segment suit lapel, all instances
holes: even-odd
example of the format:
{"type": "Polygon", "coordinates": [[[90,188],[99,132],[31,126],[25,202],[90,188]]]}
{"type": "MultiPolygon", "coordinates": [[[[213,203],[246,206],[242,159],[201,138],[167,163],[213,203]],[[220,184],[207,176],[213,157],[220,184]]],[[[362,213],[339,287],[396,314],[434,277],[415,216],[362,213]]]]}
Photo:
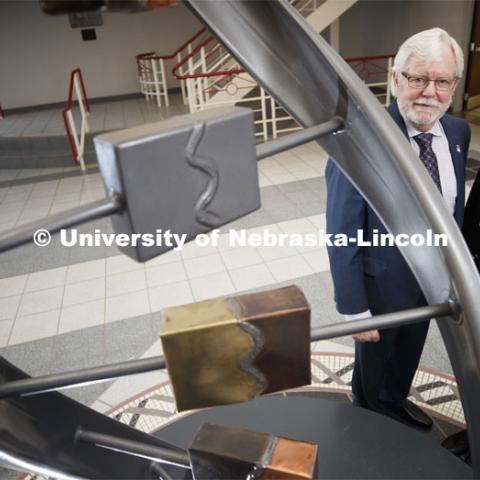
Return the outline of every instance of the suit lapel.
{"type": "Polygon", "coordinates": [[[405,123],[402,116],[401,115],[398,108],[397,102],[395,99],[395,101],[391,103],[387,110],[392,118],[399,127],[406,138],[408,139],[408,135],[405,123]]]}

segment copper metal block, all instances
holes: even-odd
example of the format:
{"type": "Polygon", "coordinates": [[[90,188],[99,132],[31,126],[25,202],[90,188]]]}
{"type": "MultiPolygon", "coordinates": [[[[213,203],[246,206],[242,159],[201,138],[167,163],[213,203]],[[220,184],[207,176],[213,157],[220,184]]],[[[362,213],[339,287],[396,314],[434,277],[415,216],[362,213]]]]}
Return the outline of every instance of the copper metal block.
{"type": "Polygon", "coordinates": [[[166,309],[162,312],[161,325],[161,341],[177,405],[178,411],[246,401],[261,394],[283,390],[311,383],[310,360],[310,308],[301,290],[296,285],[274,290],[199,302],[166,309]]]}
{"type": "Polygon", "coordinates": [[[317,453],[317,445],[307,442],[274,436],[243,429],[227,427],[205,423],[197,433],[188,450],[195,480],[206,479],[271,479],[283,480],[292,479],[314,479],[317,453]]]}

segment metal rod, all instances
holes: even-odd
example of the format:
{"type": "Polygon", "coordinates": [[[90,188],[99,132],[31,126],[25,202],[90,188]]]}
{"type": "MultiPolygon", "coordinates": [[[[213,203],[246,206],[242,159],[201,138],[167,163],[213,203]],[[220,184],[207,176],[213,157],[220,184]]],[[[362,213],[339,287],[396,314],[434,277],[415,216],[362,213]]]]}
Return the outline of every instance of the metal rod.
{"type": "Polygon", "coordinates": [[[8,382],[0,385],[0,398],[22,395],[37,394],[68,387],[76,386],[94,381],[103,381],[132,374],[144,373],[165,368],[165,361],[162,355],[146,359],[134,360],[125,362],[80,370],[71,372],[66,372],[45,376],[25,379],[8,382]]]}
{"type": "Polygon", "coordinates": [[[112,194],[110,197],[53,215],[39,221],[30,223],[15,230],[9,236],[0,239],[0,253],[34,241],[34,236],[40,240],[36,235],[38,231],[44,231],[47,236],[55,233],[63,228],[67,228],[84,223],[88,221],[108,216],[114,213],[120,212],[122,209],[121,197],[117,194],[112,194]]]}
{"type": "Polygon", "coordinates": [[[120,451],[126,454],[147,457],[152,459],[158,462],[173,465],[191,470],[189,457],[186,452],[179,448],[172,446],[170,448],[147,444],[140,442],[87,430],[78,427],[75,436],[75,440],[84,443],[94,444],[100,447],[120,451]]]}
{"type": "MultiPolygon", "coordinates": [[[[94,381],[104,381],[123,376],[167,368],[163,355],[147,359],[133,360],[120,363],[39,377],[12,381],[0,385],[0,399],[9,397],[44,393],[48,391],[71,387],[94,381]]],[[[339,337],[374,329],[382,329],[419,322],[432,318],[454,315],[458,312],[458,305],[453,302],[427,306],[386,314],[371,317],[366,319],[340,323],[314,328],[311,332],[311,342],[339,337]]]]}
{"type": "MultiPolygon", "coordinates": [[[[22,395],[34,395],[52,390],[57,390],[81,385],[85,383],[103,381],[138,373],[143,373],[166,368],[165,359],[161,355],[146,359],[134,360],[69,372],[58,373],[41,377],[29,378],[8,382],[0,385],[0,399],[22,395]]],[[[349,322],[336,323],[312,329],[310,336],[312,342],[334,338],[374,329],[389,328],[419,322],[431,318],[457,314],[459,306],[452,302],[409,309],[349,322]]]]}
{"type": "Polygon", "coordinates": [[[332,119],[326,122],[294,133],[284,137],[261,144],[257,147],[256,152],[257,160],[259,160],[303,144],[316,139],[322,136],[330,134],[343,128],[344,122],[340,117],[333,117],[332,119]]]}
{"type": "Polygon", "coordinates": [[[375,329],[382,329],[415,323],[433,318],[456,314],[458,306],[452,302],[421,307],[375,316],[365,319],[338,323],[331,325],[313,328],[311,332],[311,341],[316,341],[329,339],[353,334],[375,329]]]}
{"type": "Polygon", "coordinates": [[[160,463],[156,462],[152,462],[152,463],[150,467],[150,471],[155,475],[157,475],[160,480],[173,480],[173,479],[160,463]]]}
{"type": "MultiPolygon", "coordinates": [[[[33,241],[38,231],[43,231],[45,236],[52,235],[63,228],[67,228],[96,219],[105,217],[122,210],[121,197],[113,192],[109,197],[83,206],[53,215],[42,220],[30,223],[15,230],[6,237],[0,239],[0,253],[13,249],[33,241]]],[[[343,120],[338,117],[334,117],[326,122],[261,145],[257,149],[257,160],[267,157],[310,141],[339,130],[343,125],[343,120]]]]}

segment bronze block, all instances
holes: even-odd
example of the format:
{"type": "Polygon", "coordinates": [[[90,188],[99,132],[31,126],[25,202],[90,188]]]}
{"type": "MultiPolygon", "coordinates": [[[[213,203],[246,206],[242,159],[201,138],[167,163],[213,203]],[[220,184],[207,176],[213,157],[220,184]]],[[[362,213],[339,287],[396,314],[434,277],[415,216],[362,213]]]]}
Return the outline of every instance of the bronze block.
{"type": "Polygon", "coordinates": [[[220,426],[206,423],[198,431],[188,450],[193,473],[195,479],[243,479],[247,478],[268,480],[309,479],[314,478],[317,453],[317,445],[307,442],[269,435],[244,429],[220,426]]]}
{"type": "Polygon", "coordinates": [[[162,312],[161,325],[161,341],[177,405],[178,411],[246,401],[258,395],[305,385],[311,383],[310,360],[310,308],[302,292],[295,285],[275,290],[205,301],[166,309],[162,312]]]}
{"type": "Polygon", "coordinates": [[[260,476],[259,478],[263,480],[298,479],[310,479],[314,478],[317,453],[317,445],[311,443],[298,441],[282,437],[278,437],[275,449],[274,449],[268,466],[260,476]]]}

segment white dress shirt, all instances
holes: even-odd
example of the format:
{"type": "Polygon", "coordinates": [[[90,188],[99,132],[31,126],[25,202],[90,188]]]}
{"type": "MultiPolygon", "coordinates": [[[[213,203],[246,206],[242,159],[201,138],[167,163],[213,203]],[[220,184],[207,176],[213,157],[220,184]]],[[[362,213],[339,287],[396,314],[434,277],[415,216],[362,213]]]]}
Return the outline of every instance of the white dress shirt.
{"type": "MultiPolygon", "coordinates": [[[[432,148],[437,159],[438,166],[443,198],[446,203],[448,208],[453,216],[457,194],[457,185],[455,172],[447,138],[440,121],[437,121],[431,129],[426,132],[422,132],[416,129],[407,122],[405,122],[410,143],[419,157],[421,148],[413,137],[421,133],[429,133],[433,134],[432,143],[432,148]]],[[[347,321],[364,319],[372,316],[370,310],[354,314],[344,316],[347,321]]]]}

